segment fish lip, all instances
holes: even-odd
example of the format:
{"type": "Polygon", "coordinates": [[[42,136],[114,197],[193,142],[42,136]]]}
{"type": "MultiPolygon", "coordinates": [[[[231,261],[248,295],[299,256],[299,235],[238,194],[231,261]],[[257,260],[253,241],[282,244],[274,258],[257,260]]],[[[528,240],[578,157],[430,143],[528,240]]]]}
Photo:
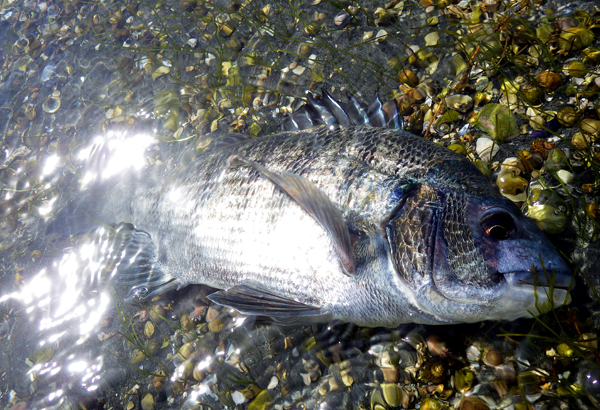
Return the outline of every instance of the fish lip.
{"type": "Polygon", "coordinates": [[[551,285],[555,288],[560,289],[569,290],[572,286],[573,276],[569,273],[567,273],[556,271],[549,273],[535,274],[530,271],[518,271],[503,274],[508,283],[515,286],[548,287],[551,285]]]}

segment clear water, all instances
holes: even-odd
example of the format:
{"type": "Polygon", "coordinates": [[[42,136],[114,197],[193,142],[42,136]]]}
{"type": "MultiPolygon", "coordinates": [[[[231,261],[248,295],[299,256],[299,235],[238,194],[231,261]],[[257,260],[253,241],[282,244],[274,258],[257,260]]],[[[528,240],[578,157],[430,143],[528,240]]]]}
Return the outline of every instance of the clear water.
{"type": "MultiPolygon", "coordinates": [[[[139,306],[123,303],[125,291],[108,280],[114,271],[114,239],[108,230],[75,239],[46,235],[46,227],[60,209],[77,196],[81,187],[95,179],[135,172],[145,166],[167,166],[171,151],[205,146],[210,131],[235,131],[254,132],[249,124],[259,124],[263,134],[277,130],[287,107],[296,108],[305,90],[324,80],[338,92],[342,87],[368,99],[377,88],[384,95],[397,86],[392,60],[406,61],[406,45],[424,44],[421,35],[429,14],[416,3],[406,2],[401,16],[390,25],[387,41],[379,43],[381,27],[362,18],[362,28],[335,24],[336,4],[250,2],[239,10],[227,2],[206,3],[162,2],[50,2],[5,0],[0,9],[0,178],[2,190],[0,200],[0,407],[12,409],[91,408],[240,408],[272,401],[283,408],[365,408],[394,407],[408,402],[413,409],[428,397],[458,404],[456,394],[449,401],[445,391],[453,390],[457,370],[469,364],[466,347],[476,342],[510,353],[514,377],[535,368],[553,371],[552,359],[544,357],[548,346],[556,348],[559,343],[496,335],[530,332],[533,322],[426,328],[407,325],[397,329],[360,329],[351,325],[335,324],[293,328],[265,326],[229,310],[207,305],[204,288],[197,286],[139,306]],[[105,149],[100,167],[93,159],[99,145],[105,149]],[[440,365],[442,374],[439,380],[424,370],[440,365]],[[258,93],[258,85],[274,92],[258,93]],[[403,386],[400,394],[389,385],[403,386]],[[230,66],[235,61],[240,68],[238,72],[230,66]]],[[[585,386],[587,393],[568,402],[591,406],[590,396],[597,395],[598,370],[592,366],[579,375],[574,367],[565,380],[585,386]]],[[[561,400],[517,387],[512,396],[524,395],[530,402],[558,406],[561,400]]],[[[501,377],[490,366],[478,365],[478,382],[501,377]]],[[[503,399],[497,391],[479,393],[499,405],[503,399]]],[[[378,4],[360,4],[372,14],[378,4]]],[[[569,358],[567,365],[587,366],[569,358]]]]}

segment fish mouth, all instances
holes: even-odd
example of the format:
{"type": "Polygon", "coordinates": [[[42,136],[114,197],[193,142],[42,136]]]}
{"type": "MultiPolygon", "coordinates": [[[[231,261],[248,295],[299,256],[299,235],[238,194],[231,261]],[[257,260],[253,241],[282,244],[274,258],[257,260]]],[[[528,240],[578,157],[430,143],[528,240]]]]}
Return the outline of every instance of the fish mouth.
{"type": "Polygon", "coordinates": [[[505,273],[504,276],[509,285],[518,286],[547,287],[552,287],[556,289],[568,290],[572,287],[573,275],[555,271],[551,273],[545,273],[539,274],[528,271],[524,271],[520,272],[515,272],[505,273]]]}
{"type": "Polygon", "coordinates": [[[505,278],[508,285],[507,289],[509,297],[519,300],[523,303],[523,310],[519,311],[513,309],[509,306],[505,306],[506,312],[504,319],[513,320],[523,317],[530,317],[526,312],[535,315],[543,313],[560,306],[569,304],[571,301],[570,290],[573,286],[573,275],[562,272],[555,271],[550,274],[537,274],[530,271],[522,271],[505,274],[505,278]]]}

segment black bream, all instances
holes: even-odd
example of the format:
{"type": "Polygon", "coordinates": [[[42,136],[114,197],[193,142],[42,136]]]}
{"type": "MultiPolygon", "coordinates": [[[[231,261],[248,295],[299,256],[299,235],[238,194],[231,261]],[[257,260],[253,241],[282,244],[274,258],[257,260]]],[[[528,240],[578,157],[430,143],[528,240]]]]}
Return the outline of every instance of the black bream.
{"type": "Polygon", "coordinates": [[[362,325],[394,327],[402,323],[444,324],[525,317],[547,307],[549,290],[557,307],[566,301],[571,276],[569,269],[548,240],[516,206],[500,194],[468,159],[432,142],[397,129],[374,128],[368,124],[377,121],[387,124],[398,120],[384,113],[380,102],[367,108],[357,105],[358,114],[349,113],[348,105],[338,105],[326,94],[293,117],[286,127],[294,129],[326,123],[320,127],[214,145],[212,151],[193,157],[189,150],[172,159],[173,173],[156,166],[95,189],[62,213],[62,223],[72,224],[70,229],[112,224],[123,236],[122,261],[117,269],[120,280],[133,285],[131,296],[141,300],[194,282],[224,289],[209,296],[212,301],[250,315],[265,315],[284,321],[310,322],[337,319],[362,325]],[[544,286],[553,271],[553,288],[534,286],[536,276],[544,286]],[[339,117],[350,124],[339,125],[339,117]]]}

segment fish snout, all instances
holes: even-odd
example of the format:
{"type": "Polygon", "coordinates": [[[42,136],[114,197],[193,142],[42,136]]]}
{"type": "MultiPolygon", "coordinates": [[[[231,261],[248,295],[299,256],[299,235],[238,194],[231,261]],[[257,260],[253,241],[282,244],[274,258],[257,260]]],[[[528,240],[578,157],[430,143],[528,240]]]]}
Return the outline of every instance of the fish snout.
{"type": "Polygon", "coordinates": [[[573,285],[573,277],[567,270],[549,269],[547,268],[541,271],[532,268],[530,271],[517,272],[513,272],[505,275],[507,282],[512,285],[521,285],[547,287],[551,286],[555,288],[569,290],[573,285]]]}

